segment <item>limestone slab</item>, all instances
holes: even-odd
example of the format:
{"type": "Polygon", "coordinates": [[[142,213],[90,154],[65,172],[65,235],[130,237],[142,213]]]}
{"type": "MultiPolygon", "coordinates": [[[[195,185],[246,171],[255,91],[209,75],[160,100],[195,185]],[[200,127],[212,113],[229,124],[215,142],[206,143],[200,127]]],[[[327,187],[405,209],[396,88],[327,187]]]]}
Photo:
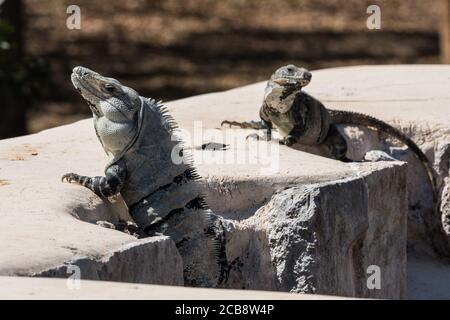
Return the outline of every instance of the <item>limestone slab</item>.
{"type": "MultiPolygon", "coordinates": [[[[398,177],[405,164],[388,162],[366,163],[343,163],[305,152],[264,142],[231,144],[230,148],[224,151],[195,150],[204,142],[220,142],[227,132],[220,124],[223,119],[244,120],[258,119],[258,112],[262,99],[264,82],[228,91],[198,96],[166,103],[180,127],[193,139],[187,143],[193,149],[194,159],[204,180],[205,191],[212,210],[226,218],[236,229],[246,227],[247,233],[234,233],[235,254],[245,249],[245,240],[252,241],[252,250],[261,250],[258,260],[252,262],[274,266],[272,247],[266,247],[269,231],[275,229],[275,224],[262,231],[245,223],[258,216],[257,212],[267,212],[266,217],[274,216],[278,209],[268,210],[266,206],[283,196],[283,189],[292,190],[294,197],[304,197],[306,186],[315,186],[321,190],[330,190],[322,186],[332,186],[333,192],[323,191],[317,199],[330,195],[325,208],[336,204],[335,211],[325,211],[329,218],[367,225],[362,246],[366,256],[383,258],[383,265],[393,276],[383,279],[386,287],[383,297],[404,297],[404,273],[402,220],[405,216],[400,202],[407,190],[398,177]],[[238,156],[243,154],[248,156],[243,162],[218,163],[217,159],[226,159],[230,155],[238,156]],[[386,240],[385,249],[370,245],[381,239],[386,240]],[[344,202],[339,190],[348,190],[350,199],[344,202]],[[263,149],[262,154],[249,152],[251,146],[263,149]],[[361,192],[365,192],[367,197],[352,196],[352,192],[361,192]],[[200,139],[194,139],[199,131],[200,139]]],[[[74,261],[84,265],[87,258],[90,278],[95,279],[180,284],[181,264],[173,243],[167,238],[137,240],[131,236],[95,225],[98,220],[117,220],[118,216],[127,217],[127,212],[120,203],[107,203],[80,187],[61,183],[60,178],[66,171],[89,175],[102,175],[106,159],[96,138],[91,120],[87,119],[73,124],[52,129],[33,135],[0,141],[0,224],[3,230],[0,235],[3,246],[0,256],[0,275],[61,275],[67,271],[62,267],[74,261]],[[158,276],[153,278],[138,268],[151,262],[149,257],[158,256],[158,250],[164,253],[148,270],[156,270],[159,264],[163,270],[155,271],[158,276]]],[[[415,66],[366,66],[313,71],[312,83],[305,89],[330,107],[364,112],[394,124],[409,134],[433,160],[437,146],[448,142],[450,120],[448,116],[450,73],[450,66],[415,66]]],[[[361,275],[357,285],[337,281],[334,287],[326,287],[322,279],[334,276],[328,271],[315,272],[317,292],[364,296],[361,275]]],[[[280,286],[292,280],[280,280],[275,272],[274,284],[277,290],[292,290],[295,286],[280,286]]],[[[420,228],[420,213],[410,209],[409,219],[420,228]],[[416,220],[411,212],[419,214],[416,220]]],[[[357,268],[363,271],[369,261],[357,260],[357,268]]],[[[319,225],[313,223],[310,232],[322,232],[319,225]]],[[[362,238],[352,233],[347,240],[351,242],[362,238]]],[[[443,163],[442,177],[449,173],[443,163]]],[[[252,274],[252,266],[246,266],[248,274],[252,274]]],[[[253,131],[249,130],[242,133],[242,138],[253,131]]],[[[416,184],[408,180],[409,189],[416,184]]],[[[444,155],[434,160],[443,162],[444,155]]],[[[231,274],[237,283],[239,276],[231,274]]],[[[418,168],[415,164],[407,168],[418,168]]]]}
{"type": "Polygon", "coordinates": [[[344,298],[339,297],[319,295],[297,294],[278,292],[248,290],[234,290],[195,288],[161,285],[150,285],[101,281],[82,280],[78,288],[64,279],[35,278],[23,277],[10,277],[0,276],[0,299],[52,300],[56,299],[71,300],[85,299],[92,300],[121,300],[125,299],[130,300],[237,300],[241,299],[252,300],[339,300],[344,298]]]}

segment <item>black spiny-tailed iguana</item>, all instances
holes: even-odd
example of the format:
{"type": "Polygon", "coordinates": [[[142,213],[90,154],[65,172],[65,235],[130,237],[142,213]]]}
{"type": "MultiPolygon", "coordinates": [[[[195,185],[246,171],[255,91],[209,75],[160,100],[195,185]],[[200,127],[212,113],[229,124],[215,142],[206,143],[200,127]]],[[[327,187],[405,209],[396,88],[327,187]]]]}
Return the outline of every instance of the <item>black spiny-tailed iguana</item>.
{"type": "Polygon", "coordinates": [[[222,124],[234,125],[242,128],[267,129],[267,139],[271,140],[271,131],[273,127],[277,128],[282,138],[279,143],[289,146],[295,143],[307,145],[323,145],[328,149],[331,156],[338,160],[351,161],[346,157],[347,147],[346,141],[335,125],[344,124],[371,127],[387,134],[407,145],[415,154],[425,167],[432,185],[435,199],[437,194],[434,171],[428,159],[417,145],[400,131],[388,124],[376,118],[363,114],[352,112],[326,109],[322,103],[301,89],[310,83],[312,75],[308,70],[291,65],[287,65],[280,68],[273,73],[266,86],[263,104],[260,110],[261,121],[240,122],[225,120],[222,124]]]}
{"type": "Polygon", "coordinates": [[[93,114],[94,125],[97,136],[109,158],[105,171],[105,176],[89,177],[71,173],[65,174],[62,179],[88,188],[101,197],[110,197],[120,193],[127,205],[131,216],[147,236],[162,233],[171,237],[175,242],[183,260],[185,285],[212,287],[217,286],[226,276],[226,259],[224,247],[224,234],[221,220],[208,209],[202,196],[196,172],[179,147],[180,141],[173,137],[175,124],[162,105],[154,100],[140,96],[136,91],[120,84],[117,80],[105,77],[84,67],[75,67],[71,77],[74,86],[88,104],[93,114]]]}

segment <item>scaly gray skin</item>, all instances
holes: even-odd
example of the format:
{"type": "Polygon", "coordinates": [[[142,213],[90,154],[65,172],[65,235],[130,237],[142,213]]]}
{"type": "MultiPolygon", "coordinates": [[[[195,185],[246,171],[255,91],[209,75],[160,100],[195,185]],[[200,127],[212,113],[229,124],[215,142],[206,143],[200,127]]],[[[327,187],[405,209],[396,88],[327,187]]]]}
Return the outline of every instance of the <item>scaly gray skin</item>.
{"type": "Polygon", "coordinates": [[[370,116],[353,112],[326,109],[321,102],[302,90],[310,82],[312,75],[308,70],[291,65],[287,65],[280,68],[273,73],[266,87],[263,104],[260,110],[261,121],[239,122],[226,120],[221,123],[244,128],[267,129],[267,139],[271,140],[271,131],[273,127],[277,128],[281,136],[280,143],[289,146],[295,143],[307,145],[324,145],[334,159],[345,161],[352,161],[346,158],[347,146],[346,140],[337,129],[336,124],[358,125],[375,128],[379,131],[384,132],[404,143],[412,150],[425,167],[434,191],[434,196],[437,200],[437,190],[434,171],[428,159],[414,142],[400,131],[385,122],[370,116]]]}
{"type": "Polygon", "coordinates": [[[164,233],[174,240],[183,259],[185,284],[191,286],[214,287],[221,283],[226,276],[226,257],[224,247],[224,232],[221,220],[208,209],[201,193],[197,175],[180,141],[173,136],[176,125],[163,106],[155,100],[139,96],[137,92],[121,84],[115,79],[104,77],[93,71],[83,67],[75,67],[71,77],[74,86],[91,108],[96,133],[109,159],[104,176],[91,177],[70,173],[66,174],[62,177],[63,181],[79,184],[91,190],[100,197],[109,197],[121,194],[129,209],[130,214],[146,236],[164,233]]]}

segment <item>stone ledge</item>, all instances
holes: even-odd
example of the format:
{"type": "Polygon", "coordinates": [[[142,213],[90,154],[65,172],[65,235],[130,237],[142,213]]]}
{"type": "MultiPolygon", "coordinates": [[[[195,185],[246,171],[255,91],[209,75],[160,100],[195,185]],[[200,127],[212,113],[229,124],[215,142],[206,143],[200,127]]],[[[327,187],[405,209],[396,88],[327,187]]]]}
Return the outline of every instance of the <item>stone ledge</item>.
{"type": "MultiPolygon", "coordinates": [[[[126,216],[119,204],[104,202],[88,190],[75,185],[62,184],[59,179],[64,172],[71,171],[91,175],[101,174],[104,158],[91,125],[91,120],[86,120],[70,125],[45,131],[35,135],[2,141],[0,145],[0,162],[2,178],[6,183],[1,186],[3,196],[17,201],[5,201],[1,209],[0,223],[10,226],[0,235],[5,246],[1,253],[0,274],[8,275],[66,276],[66,266],[71,263],[82,267],[83,278],[166,284],[182,284],[182,269],[179,255],[170,239],[154,239],[138,240],[126,234],[92,224],[98,220],[116,221],[119,215],[126,216]],[[160,270],[152,277],[149,270],[160,270]],[[157,254],[158,259],[153,260],[155,253],[161,251],[165,254],[157,254]],[[80,139],[72,138],[76,132],[80,139]]],[[[332,184],[346,177],[355,178],[372,174],[385,168],[393,167],[391,163],[371,163],[347,164],[286,148],[280,154],[280,171],[275,174],[252,174],[245,165],[241,170],[228,171],[230,166],[216,167],[215,171],[223,175],[207,175],[206,184],[218,186],[209,188],[208,195],[212,208],[235,222],[245,212],[257,210],[280,189],[319,182],[332,184]],[[235,191],[229,192],[232,188],[223,184],[224,176],[234,185],[235,191]],[[218,210],[224,202],[229,202],[229,207],[218,210]],[[221,201],[214,201],[214,196],[221,201]],[[302,162],[302,166],[295,165],[302,162]]],[[[200,165],[200,173],[213,167],[200,165]]],[[[400,188],[399,195],[404,194],[404,188],[400,188]]],[[[291,290],[279,287],[273,290],[291,290]]],[[[261,170],[257,165],[253,170],[261,170]]]]}
{"type": "MultiPolygon", "coordinates": [[[[93,257],[92,274],[94,278],[102,257],[137,242],[133,237],[91,224],[99,219],[113,221],[126,214],[119,205],[105,203],[91,193],[79,187],[60,183],[60,176],[69,171],[92,175],[102,174],[105,158],[94,133],[91,120],[84,120],[74,124],[44,131],[38,134],[0,141],[0,193],[3,205],[0,209],[0,223],[5,229],[0,235],[4,248],[0,254],[0,274],[39,274],[83,257],[93,257]]],[[[449,118],[445,117],[449,99],[445,94],[449,83],[448,75],[450,68],[446,66],[383,66],[379,67],[357,67],[320,70],[313,73],[313,80],[307,91],[323,101],[329,106],[349,109],[374,115],[406,130],[436,162],[441,164],[442,180],[449,174],[444,159],[448,154],[435,151],[435,140],[444,145],[448,140],[449,118]],[[417,91],[417,83],[409,79],[426,79],[417,91]]],[[[345,178],[352,180],[363,178],[370,187],[371,199],[379,199],[393,213],[399,206],[400,200],[390,205],[384,182],[393,181],[388,178],[396,169],[397,164],[379,163],[346,164],[289,148],[280,147],[279,172],[268,174],[258,166],[235,166],[198,164],[200,173],[204,176],[212,209],[238,224],[252,217],[273,198],[280,196],[280,191],[286,188],[299,188],[316,183],[329,185],[338,184],[345,178]]],[[[264,84],[261,83],[220,93],[199,96],[168,103],[169,109],[182,128],[192,133],[195,120],[202,120],[204,129],[214,129],[218,132],[223,132],[218,126],[225,116],[237,120],[257,119],[264,84]]],[[[414,176],[419,166],[412,162],[408,167],[408,184],[413,192],[410,198],[409,227],[416,225],[420,236],[423,223],[422,212],[411,210],[416,198],[423,190],[415,187],[423,183],[423,178],[414,176]]],[[[375,204],[369,201],[366,208],[373,220],[373,231],[381,226],[392,236],[399,232],[377,219],[375,204]]],[[[398,265],[399,279],[389,278],[390,291],[403,296],[403,265],[398,265]]],[[[387,220],[397,217],[392,226],[400,228],[402,219],[399,211],[387,220]]],[[[390,191],[400,199],[404,194],[405,188],[390,191]]],[[[379,143],[376,137],[362,146],[372,147],[379,143]]],[[[417,245],[418,236],[409,239],[411,245],[417,245]]],[[[348,205],[354,209],[362,205],[359,201],[348,205]]],[[[346,289],[351,294],[360,294],[351,286],[346,289]]],[[[258,235],[263,243],[267,238],[265,233],[258,235]]],[[[342,284],[339,294],[347,294],[342,284]]],[[[135,275],[128,275],[135,280],[140,278],[135,275]]],[[[426,197],[419,200],[425,205],[426,197]]],[[[252,232],[260,232],[255,227],[252,232]]]]}
{"type": "Polygon", "coordinates": [[[399,299],[405,297],[406,287],[406,229],[407,193],[401,191],[406,189],[406,166],[394,162],[390,167],[380,168],[359,177],[339,180],[331,182],[290,187],[274,195],[267,204],[261,207],[250,218],[239,221],[230,230],[227,245],[227,256],[231,263],[227,288],[239,288],[325,294],[354,297],[399,299]],[[380,268],[382,287],[378,290],[369,290],[367,286],[368,267],[374,265],[380,268]]]}
{"type": "Polygon", "coordinates": [[[149,285],[100,281],[82,280],[80,289],[68,289],[67,280],[61,279],[17,277],[4,277],[0,276],[0,299],[22,299],[33,300],[37,299],[41,300],[58,299],[70,300],[74,299],[103,300],[141,300],[145,299],[156,300],[274,300],[340,300],[344,298],[339,297],[319,295],[297,294],[278,292],[243,290],[193,288],[156,285],[149,285]]]}
{"type": "MultiPolygon", "coordinates": [[[[0,187],[3,204],[0,209],[0,223],[3,227],[0,237],[4,245],[0,255],[0,275],[46,275],[67,277],[65,266],[72,264],[83,266],[82,275],[85,279],[102,279],[122,281],[179,285],[183,284],[181,258],[172,240],[166,237],[139,240],[127,234],[95,225],[95,221],[102,220],[117,221],[119,215],[126,216],[121,210],[120,203],[114,204],[105,202],[86,189],[63,184],[58,177],[68,162],[64,156],[67,143],[53,143],[42,134],[2,141],[0,145],[0,173],[3,183],[0,187]],[[44,142],[49,149],[44,148],[42,144],[34,143],[33,138],[44,142]],[[147,267],[140,267],[141,263],[145,263],[147,267]],[[171,269],[164,268],[169,264],[171,269]]],[[[86,167],[92,167],[88,161],[86,167]]]]}
{"type": "MultiPolygon", "coordinates": [[[[450,117],[448,112],[450,103],[450,65],[382,65],[380,66],[357,66],[326,69],[313,71],[312,81],[304,90],[320,100],[329,108],[360,112],[374,116],[398,128],[415,141],[436,167],[442,195],[442,212],[447,232],[443,233],[440,221],[433,212],[432,196],[426,173],[419,161],[401,145],[390,142],[385,144],[386,137],[365,129],[350,127],[345,128],[350,143],[349,158],[360,161],[368,150],[382,149],[401,161],[408,161],[407,181],[409,193],[408,206],[408,245],[429,255],[436,255],[431,245],[430,236],[423,227],[428,223],[433,230],[434,245],[439,247],[441,253],[450,257],[450,203],[449,188],[450,174],[448,160],[450,152],[450,117]]],[[[223,119],[242,121],[259,119],[259,111],[266,81],[216,94],[214,93],[178,100],[167,104],[177,121],[183,123],[183,127],[192,132],[194,128],[191,114],[200,114],[204,129],[218,129],[223,119]]],[[[299,155],[294,152],[292,162],[286,162],[287,167],[280,175],[298,174],[301,181],[318,182],[313,180],[319,179],[317,173],[309,178],[308,173],[314,164],[322,161],[317,158],[305,159],[300,165],[308,167],[303,175],[294,159],[299,155]]],[[[225,174],[219,174],[206,166],[200,166],[201,174],[206,177],[212,176],[217,180],[225,179],[233,169],[223,168],[225,174]]],[[[322,151],[317,148],[300,147],[301,150],[321,155],[322,151]]],[[[326,171],[336,166],[324,164],[316,169],[326,171]]],[[[283,155],[294,150],[283,147],[281,147],[283,155]]],[[[245,167],[242,171],[244,176],[249,172],[245,167]]],[[[247,129],[247,134],[255,132],[247,129]]],[[[249,171],[253,175],[259,172],[249,171]]]]}
{"type": "Polygon", "coordinates": [[[129,243],[121,247],[106,253],[99,257],[79,257],[60,265],[42,272],[32,274],[32,276],[43,277],[52,277],[67,278],[73,271],[68,270],[68,266],[79,266],[81,273],[80,275],[83,280],[98,280],[156,284],[173,285],[183,285],[183,267],[181,258],[173,242],[169,237],[159,236],[129,243]]]}

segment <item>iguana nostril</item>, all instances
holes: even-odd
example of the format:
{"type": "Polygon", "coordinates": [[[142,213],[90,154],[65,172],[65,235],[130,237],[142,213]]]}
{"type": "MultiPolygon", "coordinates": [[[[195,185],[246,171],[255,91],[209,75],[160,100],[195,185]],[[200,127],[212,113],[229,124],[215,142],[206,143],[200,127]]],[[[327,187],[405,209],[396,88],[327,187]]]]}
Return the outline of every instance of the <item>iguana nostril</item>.
{"type": "Polygon", "coordinates": [[[83,70],[84,68],[79,66],[75,66],[77,67],[74,67],[72,71],[73,73],[78,75],[82,75],[83,70]]]}
{"type": "Polygon", "coordinates": [[[88,69],[87,69],[83,67],[76,67],[73,69],[73,73],[77,74],[78,75],[83,77],[88,75],[89,72],[88,69]]]}

